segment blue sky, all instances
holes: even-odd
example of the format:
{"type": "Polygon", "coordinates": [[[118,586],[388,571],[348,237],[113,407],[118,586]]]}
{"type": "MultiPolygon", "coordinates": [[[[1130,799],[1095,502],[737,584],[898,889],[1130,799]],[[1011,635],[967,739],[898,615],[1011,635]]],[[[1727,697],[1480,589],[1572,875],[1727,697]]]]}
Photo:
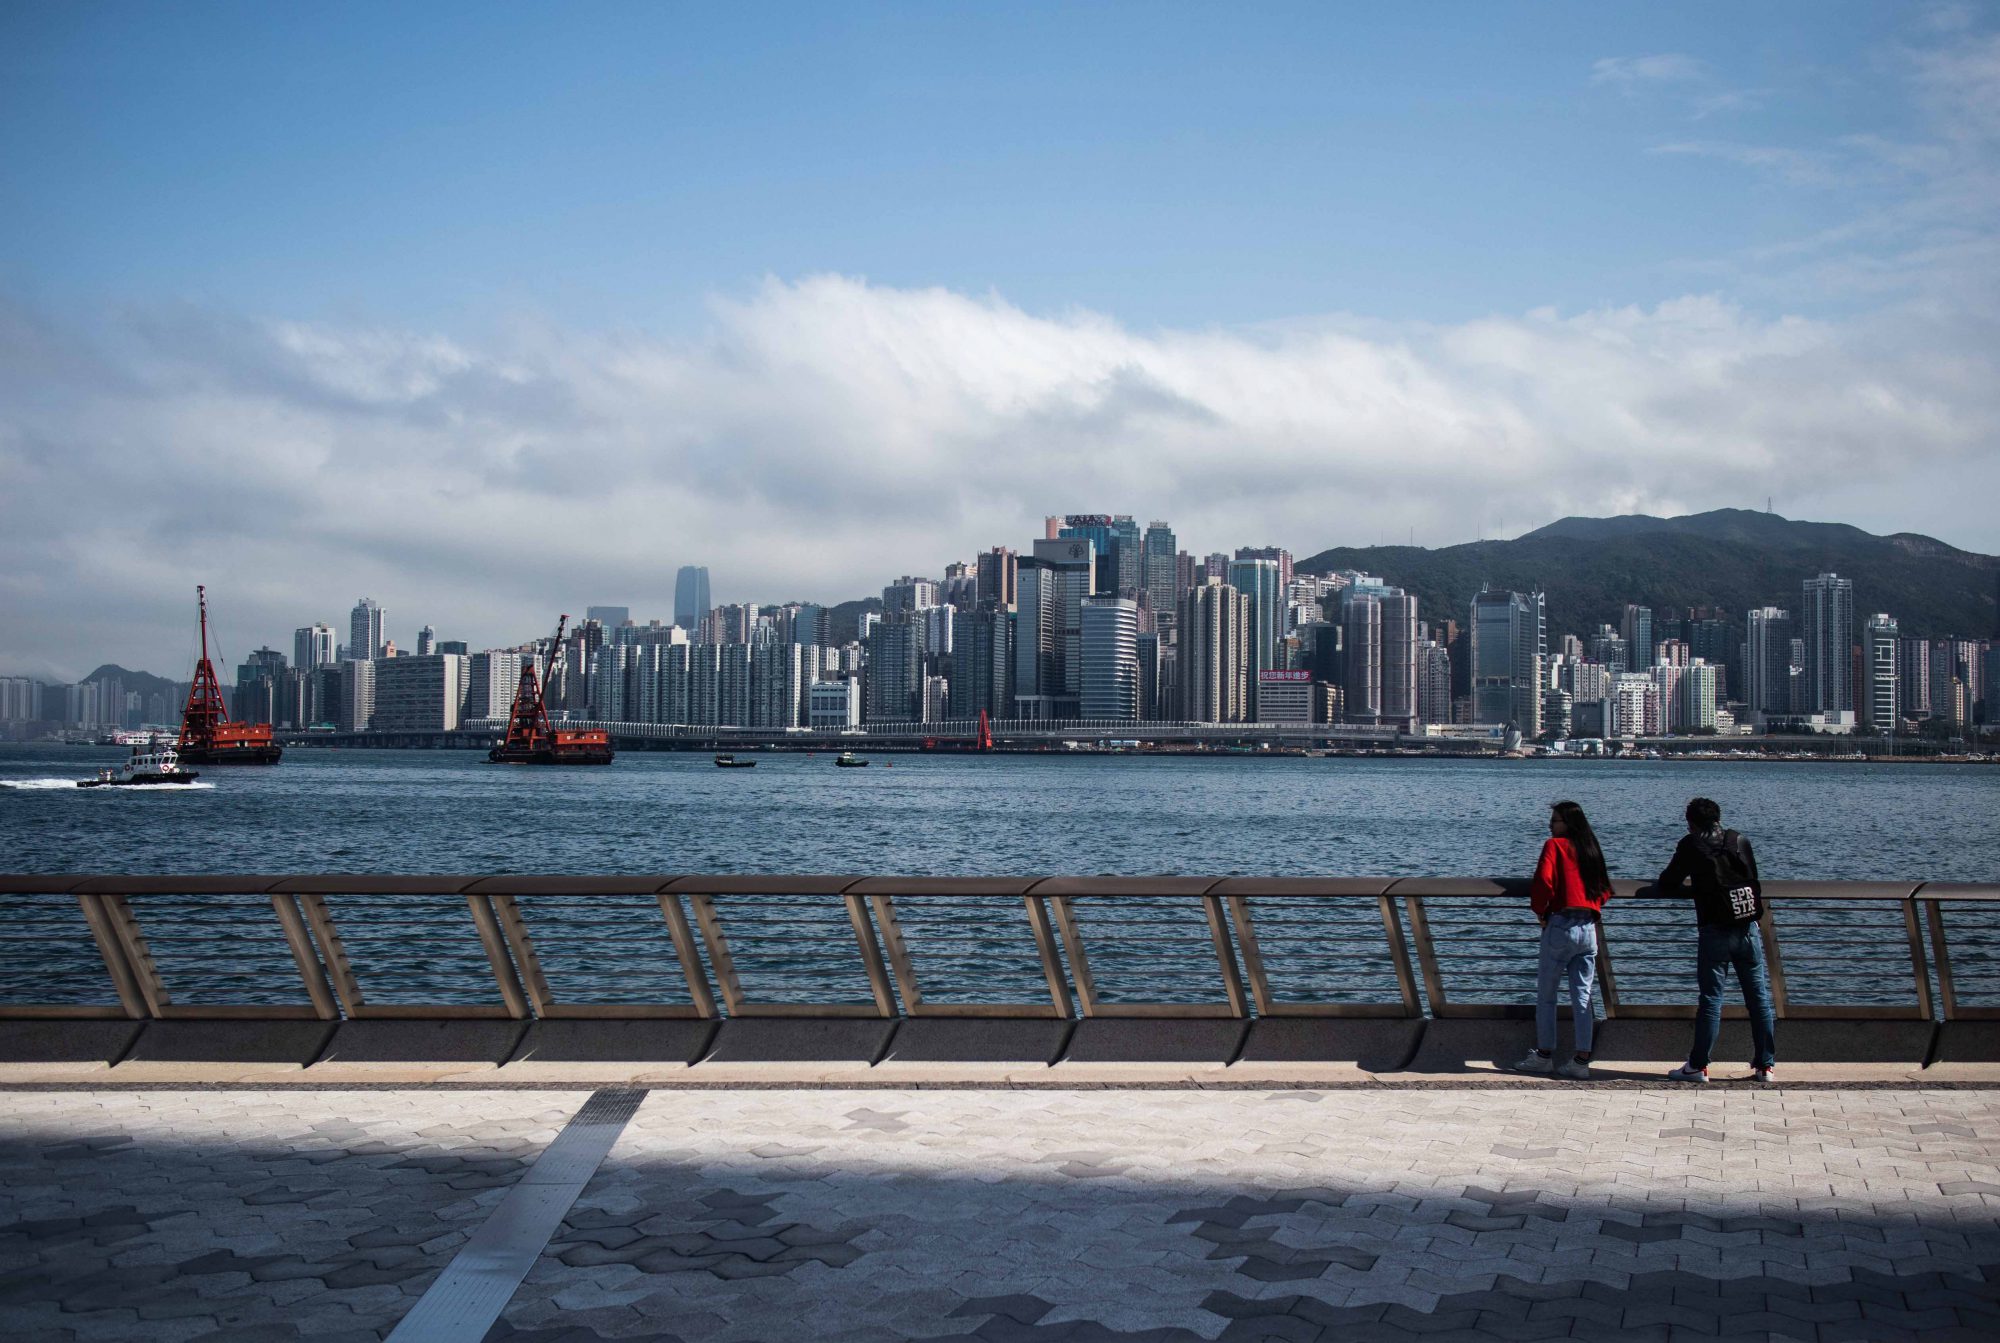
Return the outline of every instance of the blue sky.
{"type": "Polygon", "coordinates": [[[1743,504],[2000,551],[2000,4],[875,5],[10,5],[0,8],[0,608],[14,637],[0,664],[74,670],[179,644],[186,590],[202,579],[257,641],[377,597],[403,641],[423,622],[478,643],[513,642],[591,601],[665,614],[677,565],[709,563],[718,600],[844,599],[1035,534],[1046,512],[1113,511],[1172,521],[1191,550],[1511,536],[1569,513],[1680,512],[1743,504]]]}
{"type": "Polygon", "coordinates": [[[670,329],[697,317],[705,295],[832,270],[882,284],[996,291],[1035,311],[1081,305],[1144,326],[1250,322],[1335,311],[1436,322],[1523,308],[1656,302],[1703,285],[1730,257],[1809,234],[1854,205],[1860,187],[1785,184],[1660,145],[1745,139],[1808,143],[1908,130],[1892,57],[1924,11],[1890,5],[1463,5],[868,6],[346,5],[10,5],[0,55],[0,116],[10,128],[0,227],[7,284],[49,302],[187,299],[262,312],[458,327],[522,307],[574,321],[670,329]],[[1683,57],[1685,73],[1594,78],[1600,60],[1683,57]]]}

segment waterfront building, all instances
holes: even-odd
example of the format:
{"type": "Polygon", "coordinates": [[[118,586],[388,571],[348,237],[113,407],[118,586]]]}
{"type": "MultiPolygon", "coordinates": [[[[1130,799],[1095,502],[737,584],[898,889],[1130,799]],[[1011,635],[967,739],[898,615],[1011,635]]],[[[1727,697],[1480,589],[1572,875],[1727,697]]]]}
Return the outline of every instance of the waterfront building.
{"type": "Polygon", "coordinates": [[[1984,651],[1982,661],[1985,696],[1986,721],[1989,725],[2000,724],[2000,640],[1989,640],[1984,651]]]}
{"type": "Polygon", "coordinates": [[[1855,707],[1851,652],[1854,639],[1853,582],[1829,572],[1804,581],[1799,637],[1804,640],[1804,704],[1794,706],[1796,712],[1832,714],[1852,711],[1855,707]]]}
{"type": "Polygon", "coordinates": [[[633,650],[625,646],[605,645],[593,655],[589,668],[589,684],[585,715],[593,721],[630,721],[633,716],[627,709],[627,659],[633,650]]]}
{"type": "Polygon", "coordinates": [[[381,606],[371,598],[358,599],[350,614],[350,637],[348,643],[348,658],[355,660],[370,660],[382,656],[384,647],[383,626],[384,616],[381,606]]]}
{"type": "Polygon", "coordinates": [[[1660,731],[1674,732],[1680,727],[1681,705],[1680,689],[1686,668],[1680,664],[1658,662],[1646,673],[1654,682],[1660,731]]]}
{"type": "Polygon", "coordinates": [[[1437,639],[1420,640],[1417,651],[1417,717],[1421,722],[1447,724],[1452,721],[1452,669],[1449,648],[1437,639]]]}
{"type": "Polygon", "coordinates": [[[901,618],[886,619],[875,627],[869,636],[866,684],[866,721],[883,723],[919,721],[923,706],[923,627],[904,613],[901,618]]]}
{"type": "Polygon", "coordinates": [[[1678,724],[1681,730],[1692,732],[1714,732],[1720,730],[1721,680],[1722,669],[1697,656],[1682,669],[1679,681],[1679,697],[1678,724]]]}
{"type": "Polygon", "coordinates": [[[1179,594],[1178,577],[1180,565],[1177,539],[1168,522],[1155,520],[1148,523],[1141,540],[1141,584],[1146,610],[1151,614],[1155,630],[1170,630],[1177,614],[1179,594]]]}
{"type": "Polygon", "coordinates": [[[691,725],[713,726],[723,722],[720,693],[722,645],[706,642],[691,646],[688,661],[687,699],[686,714],[682,721],[691,725]]]}
{"type": "Polygon", "coordinates": [[[1125,597],[1095,596],[1085,599],[1081,612],[1082,666],[1080,713],[1083,718],[1137,721],[1140,716],[1140,681],[1138,659],[1139,609],[1137,601],[1125,597]]]}
{"type": "Polygon", "coordinates": [[[922,681],[920,722],[944,722],[949,716],[949,677],[933,674],[924,676],[922,681]]]}
{"type": "Polygon", "coordinates": [[[693,724],[691,693],[693,668],[695,659],[708,656],[707,650],[713,646],[681,643],[648,647],[644,653],[656,681],[655,699],[651,721],[668,724],[693,724]]]}
{"type": "Polygon", "coordinates": [[[813,681],[808,688],[809,728],[821,731],[860,727],[863,716],[861,681],[857,678],[813,681]]]}
{"type": "Polygon", "coordinates": [[[1258,674],[1257,723],[1312,724],[1315,720],[1315,687],[1310,670],[1268,670],[1258,674]]]}
{"type": "Polygon", "coordinates": [[[806,708],[806,681],[801,646],[795,643],[772,641],[752,648],[750,661],[751,695],[749,725],[756,728],[783,729],[801,726],[806,708]]]}
{"type": "Polygon", "coordinates": [[[1628,669],[1634,671],[1648,671],[1654,664],[1654,650],[1653,613],[1650,607],[1633,604],[1625,604],[1620,633],[1628,651],[1628,669]]]}
{"type": "Polygon", "coordinates": [[[1141,588],[1142,535],[1131,515],[1078,514],[1064,517],[1054,539],[1086,541],[1092,544],[1094,568],[1091,587],[1086,595],[1098,594],[1137,597],[1141,588]]]}
{"type": "Polygon", "coordinates": [[[1382,669],[1381,680],[1381,719],[1405,732],[1413,731],[1420,717],[1418,704],[1419,644],[1418,599],[1400,589],[1389,588],[1380,599],[1382,615],[1381,628],[1382,669]]]}
{"type": "MultiPolygon", "coordinates": [[[[1382,602],[1373,592],[1350,589],[1342,597],[1342,626],[1344,651],[1343,702],[1348,722],[1375,723],[1382,715],[1383,695],[1382,602]]],[[[1262,693],[1263,679],[1260,672],[1258,691],[1262,693]]],[[[1260,706],[1259,721],[1263,721],[1260,706]]]]}
{"type": "Polygon", "coordinates": [[[519,651],[490,650],[468,656],[467,660],[466,691],[462,720],[475,721],[490,718],[503,718],[509,713],[520,678],[523,656],[519,651]]]}
{"type": "Polygon", "coordinates": [[[815,603],[799,603],[790,608],[789,637],[791,642],[804,646],[825,646],[831,643],[828,609],[823,605],[815,603]]]}
{"type": "Polygon", "coordinates": [[[696,632],[711,609],[710,578],[706,566],[683,566],[678,571],[676,578],[673,623],[682,628],[696,632]]]}
{"type": "Polygon", "coordinates": [[[1288,550],[1275,546],[1259,547],[1239,547],[1235,554],[1235,561],[1268,560],[1276,566],[1280,593],[1288,589],[1295,579],[1294,558],[1288,550]]]}
{"type": "MultiPolygon", "coordinates": [[[[1252,555],[1231,561],[1228,569],[1230,585],[1245,597],[1249,619],[1248,640],[1252,696],[1245,712],[1254,714],[1254,697],[1257,673],[1277,667],[1277,645],[1282,635],[1282,585],[1280,565],[1276,559],[1252,555]]],[[[1250,554],[1247,550],[1239,550],[1239,558],[1250,554]]]]}
{"type": "Polygon", "coordinates": [[[1471,604],[1469,632],[1470,671],[1473,723],[1490,725],[1511,724],[1527,737],[1539,736],[1541,662],[1547,651],[1546,602],[1543,593],[1519,593],[1487,590],[1477,595],[1471,604]]]}
{"type": "Polygon", "coordinates": [[[336,661],[336,649],[334,633],[330,626],[318,622],[295,630],[292,666],[307,671],[336,661]]]}
{"type": "Polygon", "coordinates": [[[1212,576],[1183,596],[1177,628],[1178,648],[1176,665],[1181,721],[1211,723],[1240,722],[1249,718],[1251,664],[1249,647],[1250,621],[1247,596],[1212,576]]]}
{"type": "Polygon", "coordinates": [[[380,732],[455,731],[460,725],[460,712],[465,699],[467,676],[466,659],[453,655],[434,654],[383,659],[372,662],[374,681],[371,729],[380,732]]]}
{"type": "Polygon", "coordinates": [[[1983,641],[1972,639],[1952,639],[1945,641],[1944,648],[1955,676],[1965,684],[1968,701],[1967,716],[1961,721],[1972,722],[1972,709],[1984,701],[1986,689],[1983,661],[1985,646],[1983,641]]]}
{"type": "Polygon", "coordinates": [[[1095,548],[1089,540],[1060,539],[1035,542],[1033,557],[1022,559],[1018,575],[1019,619],[1016,632],[1016,716],[1045,720],[1077,717],[1082,685],[1082,609],[1097,570],[1095,548]],[[1030,561],[1035,575],[1030,592],[1030,561]]]}
{"type": "Polygon", "coordinates": [[[1551,740],[1564,740],[1572,735],[1573,719],[1573,701],[1570,693],[1557,687],[1542,691],[1542,716],[1543,724],[1541,736],[1551,740]]]}
{"type": "Polygon", "coordinates": [[[1136,645],[1139,686],[1139,716],[1141,721],[1154,722],[1170,718],[1172,713],[1171,661],[1167,654],[1167,640],[1171,637],[1153,630],[1139,633],[1136,645]]]}
{"type": "Polygon", "coordinates": [[[1744,696],[1746,704],[1754,713],[1765,716],[1784,716],[1794,711],[1792,700],[1794,625],[1789,612],[1768,606],[1750,611],[1746,618],[1746,637],[1743,659],[1745,675],[1744,696]]]}
{"type": "Polygon", "coordinates": [[[945,602],[924,609],[919,613],[924,627],[924,650],[927,658],[933,661],[950,657],[954,648],[954,621],[959,609],[953,603],[945,602]]]}
{"type": "Polygon", "coordinates": [[[1898,652],[1899,686],[1898,710],[1901,717],[1921,722],[1930,716],[1932,687],[1931,672],[1931,643],[1928,639],[1906,637],[1901,639],[1898,652]]]}
{"type": "Polygon", "coordinates": [[[1611,697],[1611,721],[1607,726],[1606,735],[1629,737],[1660,734],[1661,730],[1659,689],[1650,675],[1642,673],[1622,673],[1613,677],[1611,697]]]}
{"type": "Polygon", "coordinates": [[[976,609],[954,613],[950,717],[964,719],[974,718],[983,710],[994,720],[1014,716],[1015,613],[996,604],[983,604],[976,609]]]}
{"type": "Polygon", "coordinates": [[[341,730],[355,732],[368,730],[373,719],[375,692],[375,671],[379,663],[374,660],[350,660],[342,662],[338,698],[328,702],[338,705],[337,725],[341,730]]]}
{"type": "Polygon", "coordinates": [[[748,726],[751,720],[751,684],[750,665],[752,646],[746,643],[720,644],[717,650],[717,723],[724,726],[748,726]]]}
{"type": "Polygon", "coordinates": [[[1863,629],[1861,666],[1863,679],[1859,705],[1861,723],[1874,732],[1884,734],[1896,732],[1899,724],[1898,701],[1901,683],[1897,658],[1901,643],[1897,621],[1885,612],[1870,617],[1863,629]]]}

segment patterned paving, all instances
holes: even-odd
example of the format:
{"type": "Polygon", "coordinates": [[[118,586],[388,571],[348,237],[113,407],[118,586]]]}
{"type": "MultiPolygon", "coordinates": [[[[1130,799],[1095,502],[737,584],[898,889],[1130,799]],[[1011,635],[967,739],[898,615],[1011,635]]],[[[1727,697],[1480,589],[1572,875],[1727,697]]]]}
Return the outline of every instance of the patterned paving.
{"type": "MultiPolygon", "coordinates": [[[[1182,1340],[1586,1337],[1995,1338],[2000,1328],[2000,1096],[1972,1091],[1604,1091],[1554,1086],[1546,1091],[662,1091],[649,1095],[491,1334],[510,1343],[586,1343],[615,1338],[706,1340],[1182,1340]]],[[[377,1338],[389,1329],[584,1097],[581,1093],[319,1093],[0,1094],[0,1335],[9,1338],[377,1338]]]]}

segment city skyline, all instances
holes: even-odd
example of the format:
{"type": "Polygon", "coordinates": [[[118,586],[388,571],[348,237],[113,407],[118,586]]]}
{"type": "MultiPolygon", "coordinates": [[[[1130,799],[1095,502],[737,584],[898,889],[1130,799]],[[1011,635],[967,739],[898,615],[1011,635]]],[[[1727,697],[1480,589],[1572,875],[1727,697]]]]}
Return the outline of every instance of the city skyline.
{"type": "Polygon", "coordinates": [[[578,592],[626,600],[635,556],[702,557],[737,591],[830,600],[866,588],[884,556],[965,555],[991,537],[1027,535],[1046,499],[1172,518],[1190,539],[1317,544],[1513,535],[1561,516],[1762,505],[1999,551],[2000,340],[1994,336],[1996,10],[1988,4],[1583,11],[1557,23],[1526,7],[1468,7],[1449,24],[1296,5],[1248,13],[1030,7],[999,16],[889,6],[748,16],[659,11],[619,29],[509,9],[395,13],[396,43],[375,40],[390,10],[253,13],[198,4],[174,15],[68,6],[13,8],[0,61],[10,172],[0,182],[0,554],[10,658],[36,653],[75,673],[90,650],[176,644],[188,556],[207,578],[236,575],[224,629],[260,630],[366,590],[395,612],[433,605],[479,641],[578,592]]]}

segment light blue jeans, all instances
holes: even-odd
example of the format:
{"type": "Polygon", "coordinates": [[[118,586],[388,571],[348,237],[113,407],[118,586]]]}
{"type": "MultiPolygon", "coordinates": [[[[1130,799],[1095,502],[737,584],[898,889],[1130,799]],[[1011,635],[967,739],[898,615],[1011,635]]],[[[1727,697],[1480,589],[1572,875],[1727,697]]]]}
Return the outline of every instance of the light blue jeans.
{"type": "Polygon", "coordinates": [[[1557,996],[1559,983],[1566,977],[1573,1014],[1576,1053],[1590,1053],[1594,1038],[1594,992],[1597,933],[1596,922],[1588,916],[1558,912],[1548,918],[1542,930],[1539,957],[1538,993],[1536,1008],[1537,1048],[1553,1054],[1557,1041],[1557,996]]]}

